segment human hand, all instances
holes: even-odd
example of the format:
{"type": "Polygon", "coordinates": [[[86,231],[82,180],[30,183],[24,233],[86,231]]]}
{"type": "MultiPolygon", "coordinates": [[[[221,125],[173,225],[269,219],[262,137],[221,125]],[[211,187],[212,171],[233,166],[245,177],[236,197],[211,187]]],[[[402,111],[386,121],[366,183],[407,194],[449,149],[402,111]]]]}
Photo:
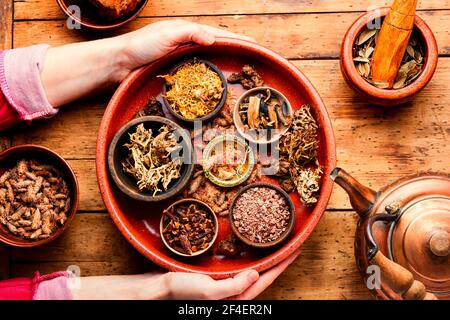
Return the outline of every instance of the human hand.
{"type": "Polygon", "coordinates": [[[85,277],[77,279],[69,278],[69,283],[74,299],[90,300],[109,299],[113,300],[120,299],[135,299],[140,300],[163,299],[187,299],[191,300],[206,299],[212,300],[227,299],[253,299],[265,290],[299,255],[298,250],[286,259],[276,266],[260,275],[255,270],[249,270],[239,273],[235,277],[221,280],[215,280],[206,275],[192,273],[170,272],[156,272],[138,275],[89,277],[85,277]]]}
{"type": "Polygon", "coordinates": [[[136,68],[156,60],[171,52],[183,44],[191,42],[206,46],[214,43],[217,37],[221,37],[236,38],[254,42],[252,38],[235,34],[224,30],[183,20],[167,20],[154,23],[132,32],[119,37],[121,40],[126,39],[124,51],[125,55],[125,67],[130,71],[136,68]]]}
{"type": "Polygon", "coordinates": [[[249,300],[255,298],[274,282],[278,277],[298,256],[301,251],[298,250],[279,264],[260,275],[254,270],[250,270],[239,273],[235,277],[222,280],[214,280],[208,276],[199,274],[181,273],[168,273],[169,298],[182,300],[183,299],[189,299],[193,300],[198,299],[214,300],[227,299],[249,300]]]}

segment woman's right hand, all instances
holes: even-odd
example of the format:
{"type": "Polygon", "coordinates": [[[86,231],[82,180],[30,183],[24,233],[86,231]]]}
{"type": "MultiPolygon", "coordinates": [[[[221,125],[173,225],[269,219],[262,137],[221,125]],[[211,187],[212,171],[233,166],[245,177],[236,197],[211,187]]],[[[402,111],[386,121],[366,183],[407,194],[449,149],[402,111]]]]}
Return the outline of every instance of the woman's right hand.
{"type": "Polygon", "coordinates": [[[299,254],[298,250],[289,257],[276,266],[260,275],[254,270],[243,271],[232,278],[220,280],[215,280],[206,275],[192,273],[170,272],[155,272],[141,275],[119,276],[108,276],[76,278],[69,279],[69,283],[74,299],[88,300],[92,299],[96,300],[105,299],[116,300],[120,299],[151,300],[158,299],[195,300],[204,299],[209,300],[232,299],[253,299],[265,290],[295,259],[299,254]]]}
{"type": "Polygon", "coordinates": [[[199,274],[183,273],[168,273],[170,293],[169,298],[176,299],[205,299],[209,300],[232,299],[238,299],[247,300],[256,298],[261,293],[274,282],[279,275],[296,259],[300,252],[296,251],[286,259],[276,266],[260,275],[254,270],[250,270],[239,273],[235,277],[222,280],[214,280],[208,276],[199,274]]]}

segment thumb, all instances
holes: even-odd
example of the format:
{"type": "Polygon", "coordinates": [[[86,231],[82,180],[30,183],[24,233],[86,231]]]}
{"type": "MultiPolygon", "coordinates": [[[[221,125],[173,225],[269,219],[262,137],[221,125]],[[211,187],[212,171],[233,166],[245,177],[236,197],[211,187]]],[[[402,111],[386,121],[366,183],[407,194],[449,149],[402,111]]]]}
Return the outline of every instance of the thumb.
{"type": "Polygon", "coordinates": [[[233,278],[230,278],[216,281],[214,288],[211,288],[210,294],[212,299],[224,299],[233,296],[241,294],[258,280],[259,276],[258,272],[254,270],[247,270],[249,271],[244,271],[238,274],[233,278]]]}
{"type": "Polygon", "coordinates": [[[206,30],[201,26],[197,25],[195,29],[197,29],[192,34],[191,33],[190,40],[200,45],[210,45],[214,44],[215,40],[215,36],[213,34],[206,30]]]}

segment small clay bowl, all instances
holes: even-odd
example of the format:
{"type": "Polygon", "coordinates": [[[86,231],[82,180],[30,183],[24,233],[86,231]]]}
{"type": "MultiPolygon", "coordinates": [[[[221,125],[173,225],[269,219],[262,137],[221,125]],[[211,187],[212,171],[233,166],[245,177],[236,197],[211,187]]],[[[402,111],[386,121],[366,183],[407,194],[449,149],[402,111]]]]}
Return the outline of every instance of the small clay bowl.
{"type": "Polygon", "coordinates": [[[148,0],[142,0],[137,4],[136,8],[129,13],[116,19],[109,19],[102,17],[98,14],[98,8],[86,0],[57,0],[57,2],[62,11],[73,21],[67,22],[67,26],[73,26],[74,29],[77,29],[76,23],[86,28],[93,30],[105,31],[115,29],[135,19],[147,4],[148,0]]]}
{"type": "Polygon", "coordinates": [[[267,183],[263,182],[257,182],[248,185],[239,190],[230,206],[229,211],[229,219],[231,228],[233,232],[241,241],[250,246],[257,248],[271,248],[276,246],[280,244],[285,241],[292,231],[295,223],[295,207],[290,197],[284,190],[279,187],[272,184],[267,183]],[[287,204],[289,208],[290,214],[290,219],[286,228],[283,234],[277,239],[271,242],[265,243],[260,243],[254,242],[243,236],[237,229],[234,224],[233,211],[237,201],[240,196],[248,190],[256,187],[261,188],[261,187],[274,189],[276,191],[285,198],[287,204]]]}
{"type": "Polygon", "coordinates": [[[181,128],[179,125],[168,119],[156,116],[145,116],[133,120],[129,122],[118,131],[111,142],[108,152],[108,165],[110,174],[113,180],[119,189],[130,197],[140,201],[153,202],[157,202],[166,200],[182,192],[188,184],[193,172],[194,167],[193,154],[193,148],[190,138],[185,129],[181,128]],[[150,191],[139,191],[135,178],[129,174],[124,172],[122,166],[122,162],[128,154],[128,150],[124,146],[125,143],[129,143],[129,134],[135,132],[137,126],[143,122],[146,129],[152,129],[155,133],[164,125],[168,125],[175,129],[176,133],[180,136],[180,142],[183,148],[182,154],[183,158],[190,160],[182,164],[181,173],[181,177],[169,184],[167,190],[159,192],[154,196],[150,191]]]}
{"type": "Polygon", "coordinates": [[[203,164],[212,156],[212,153],[217,145],[225,143],[236,143],[246,150],[247,154],[246,162],[248,162],[245,172],[234,179],[230,180],[225,180],[220,178],[216,176],[210,171],[205,171],[205,175],[210,181],[219,186],[224,187],[233,187],[243,183],[249,178],[253,170],[255,162],[255,156],[253,151],[244,140],[236,136],[232,135],[222,135],[215,138],[207,144],[203,152],[203,164]]]}
{"type": "Polygon", "coordinates": [[[268,90],[279,99],[281,103],[285,102],[287,106],[288,115],[293,116],[293,110],[291,105],[288,99],[279,91],[273,88],[269,87],[258,87],[249,90],[242,94],[235,104],[233,112],[233,120],[239,134],[247,140],[255,144],[270,144],[278,140],[289,128],[288,126],[283,126],[278,129],[276,133],[273,133],[271,139],[267,139],[267,136],[263,134],[258,135],[258,137],[255,137],[248,132],[245,127],[243,123],[239,114],[239,108],[242,103],[247,97],[255,95],[260,92],[265,92],[268,90]]]}
{"type": "Polygon", "coordinates": [[[162,97],[164,104],[171,114],[178,119],[184,122],[192,124],[195,122],[208,121],[215,117],[220,111],[225,104],[227,97],[227,81],[224,75],[218,67],[209,61],[194,58],[186,60],[180,63],[168,72],[171,75],[175,74],[178,69],[183,65],[195,62],[200,63],[204,63],[208,67],[218,74],[222,82],[223,87],[223,91],[222,96],[218,103],[213,111],[206,115],[202,117],[194,119],[188,119],[181,115],[172,108],[170,104],[166,98],[166,93],[169,89],[166,83],[163,85],[162,92],[162,97]]]}
{"type": "Polygon", "coordinates": [[[0,224],[0,241],[11,246],[27,248],[40,246],[48,243],[59,237],[70,225],[77,211],[79,199],[79,188],[76,176],[69,164],[60,156],[56,153],[47,148],[37,145],[27,144],[10,148],[0,153],[0,175],[2,175],[5,171],[14,167],[20,160],[25,159],[36,160],[43,164],[52,165],[62,173],[64,179],[67,183],[71,200],[71,208],[68,213],[66,222],[47,238],[38,240],[28,240],[12,234],[4,225],[0,224]]]}
{"type": "Polygon", "coordinates": [[[438,50],[436,40],[432,31],[426,23],[420,17],[416,16],[414,30],[422,44],[424,52],[425,60],[421,74],[412,83],[405,87],[397,90],[393,89],[384,89],[378,88],[369,83],[361,77],[357,70],[353,60],[353,46],[362,31],[376,19],[387,16],[390,8],[384,8],[368,12],[362,15],[354,22],[345,35],[342,43],[340,61],[341,71],[348,85],[362,98],[368,102],[373,104],[387,107],[399,105],[409,101],[427,85],[431,79],[436,69],[438,58],[438,50]]]}
{"type": "Polygon", "coordinates": [[[194,203],[198,204],[204,208],[210,213],[213,218],[214,224],[214,235],[211,241],[208,246],[204,249],[193,253],[191,255],[180,252],[173,248],[167,243],[163,234],[164,224],[168,218],[163,214],[160,221],[160,236],[163,242],[168,249],[174,253],[180,256],[187,257],[193,257],[198,256],[204,253],[210,249],[213,245],[217,237],[218,233],[218,220],[216,215],[212,209],[204,202],[199,200],[193,199],[183,199],[177,201],[170,205],[167,209],[178,206],[181,204],[190,204],[194,203]]]}

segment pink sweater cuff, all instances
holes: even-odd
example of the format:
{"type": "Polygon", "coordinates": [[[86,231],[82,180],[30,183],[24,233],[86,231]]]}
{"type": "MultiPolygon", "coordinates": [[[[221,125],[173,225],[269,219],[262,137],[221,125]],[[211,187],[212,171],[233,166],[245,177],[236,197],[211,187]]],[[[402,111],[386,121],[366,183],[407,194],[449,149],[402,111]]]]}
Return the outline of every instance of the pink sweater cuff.
{"type": "Polygon", "coordinates": [[[58,110],[52,107],[48,101],[42,85],[40,76],[43,66],[46,52],[49,47],[48,45],[36,45],[31,47],[2,51],[0,53],[0,87],[9,103],[18,113],[22,120],[32,120],[52,116],[56,114],[58,110]]]}
{"type": "Polygon", "coordinates": [[[33,283],[37,286],[34,291],[33,300],[73,300],[73,297],[68,285],[68,281],[69,273],[65,272],[59,272],[48,275],[42,276],[38,275],[33,279],[33,283]]]}

